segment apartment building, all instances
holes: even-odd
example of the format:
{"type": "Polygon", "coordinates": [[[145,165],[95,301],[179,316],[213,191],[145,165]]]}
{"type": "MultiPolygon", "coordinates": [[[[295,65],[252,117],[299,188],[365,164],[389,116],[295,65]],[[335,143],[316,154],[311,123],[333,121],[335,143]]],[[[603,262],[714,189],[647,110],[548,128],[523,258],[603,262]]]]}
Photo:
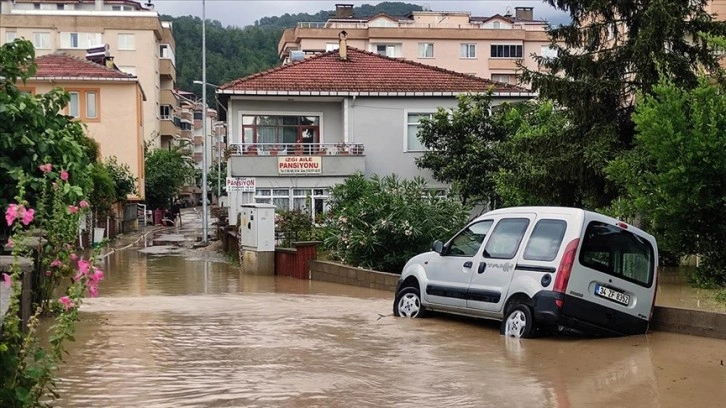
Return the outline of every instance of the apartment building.
{"type": "Polygon", "coordinates": [[[349,46],[390,57],[405,59],[499,82],[514,84],[518,82],[518,61],[531,69],[536,69],[537,65],[531,55],[552,55],[546,31],[547,21],[535,19],[533,7],[516,7],[488,17],[476,17],[467,12],[437,11],[426,10],[413,12],[408,16],[400,17],[383,14],[359,18],[353,15],[353,4],[337,4],[334,16],[324,23],[298,23],[295,28],[285,30],[278,44],[278,55],[285,62],[303,59],[307,55],[333,50],[338,47],[338,35],[342,29],[346,31],[349,46]]]}
{"type": "Polygon", "coordinates": [[[145,4],[129,0],[0,0],[0,42],[10,42],[17,38],[24,38],[33,42],[38,56],[60,52],[82,58],[87,49],[105,44],[109,53],[115,57],[115,64],[123,71],[137,77],[146,95],[146,100],[143,104],[144,140],[152,147],[171,148],[181,134],[181,121],[179,117],[179,98],[174,92],[176,77],[174,51],[175,47],[171,22],[163,22],[150,2],[145,4]]]}

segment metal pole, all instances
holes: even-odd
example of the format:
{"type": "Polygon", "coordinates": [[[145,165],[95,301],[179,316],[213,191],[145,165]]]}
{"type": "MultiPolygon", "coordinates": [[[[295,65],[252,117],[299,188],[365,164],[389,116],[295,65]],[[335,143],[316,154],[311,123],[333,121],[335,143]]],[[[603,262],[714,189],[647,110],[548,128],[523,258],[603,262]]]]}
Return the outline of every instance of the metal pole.
{"type": "Polygon", "coordinates": [[[205,0],[202,0],[202,82],[203,115],[202,119],[203,123],[203,153],[202,176],[202,243],[206,244],[208,242],[207,195],[207,146],[207,102],[206,85],[207,81],[206,76],[206,7],[205,0]]]}
{"type": "MultiPolygon", "coordinates": [[[[222,156],[221,145],[221,136],[219,133],[219,127],[217,127],[217,150],[218,154],[217,163],[217,172],[218,170],[217,178],[217,182],[218,186],[217,191],[217,204],[219,207],[219,203],[221,194],[221,160],[222,156]]],[[[219,115],[219,112],[216,113],[219,115]]]]}

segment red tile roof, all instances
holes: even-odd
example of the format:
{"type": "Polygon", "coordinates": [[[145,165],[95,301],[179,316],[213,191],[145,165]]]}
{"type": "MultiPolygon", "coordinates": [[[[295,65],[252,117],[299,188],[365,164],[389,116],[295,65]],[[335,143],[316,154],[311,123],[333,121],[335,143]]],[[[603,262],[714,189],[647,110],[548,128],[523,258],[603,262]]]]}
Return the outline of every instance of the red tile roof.
{"type": "Polygon", "coordinates": [[[303,92],[315,92],[412,93],[448,93],[485,92],[491,89],[495,92],[530,93],[527,89],[511,85],[495,82],[477,77],[401,59],[392,58],[354,48],[347,47],[347,60],[340,59],[338,50],[327,52],[304,60],[281,66],[236,80],[220,86],[219,90],[224,93],[254,93],[258,91],[303,92]]]}
{"type": "Polygon", "coordinates": [[[42,55],[35,60],[37,68],[34,78],[57,78],[59,77],[73,79],[107,79],[116,80],[120,79],[133,80],[137,78],[135,76],[83,59],[60,53],[42,55]]]}

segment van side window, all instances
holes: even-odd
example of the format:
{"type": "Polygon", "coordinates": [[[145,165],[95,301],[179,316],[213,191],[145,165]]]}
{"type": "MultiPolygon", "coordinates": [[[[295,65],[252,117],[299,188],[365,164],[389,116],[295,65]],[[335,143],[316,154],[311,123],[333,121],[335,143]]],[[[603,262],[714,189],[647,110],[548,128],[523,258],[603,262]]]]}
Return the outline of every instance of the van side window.
{"type": "Polygon", "coordinates": [[[486,245],[484,252],[484,256],[488,258],[503,259],[510,259],[514,257],[518,249],[529,223],[529,219],[523,218],[514,218],[510,219],[502,219],[495,227],[486,245]]]}
{"type": "Polygon", "coordinates": [[[642,286],[650,287],[652,283],[655,262],[653,248],[648,241],[628,231],[609,224],[593,221],[587,227],[580,252],[579,261],[583,266],[636,283],[642,286]]]}
{"type": "Polygon", "coordinates": [[[444,255],[463,256],[473,257],[479,249],[481,245],[493,223],[492,219],[483,221],[472,224],[467,227],[451,240],[451,243],[444,255]]]}
{"type": "Polygon", "coordinates": [[[561,245],[566,229],[567,225],[564,220],[543,219],[537,222],[526,246],[523,258],[527,260],[546,261],[551,261],[555,259],[561,245]]]}

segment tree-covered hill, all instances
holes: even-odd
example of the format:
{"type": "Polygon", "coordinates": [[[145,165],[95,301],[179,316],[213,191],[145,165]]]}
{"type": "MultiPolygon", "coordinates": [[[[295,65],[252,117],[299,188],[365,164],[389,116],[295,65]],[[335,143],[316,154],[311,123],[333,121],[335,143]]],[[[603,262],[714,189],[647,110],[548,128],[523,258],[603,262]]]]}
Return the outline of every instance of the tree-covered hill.
{"type": "MultiPolygon", "coordinates": [[[[262,18],[253,25],[242,27],[229,26],[225,27],[217,20],[207,20],[206,29],[207,64],[207,82],[217,85],[276,66],[280,63],[277,52],[277,45],[284,29],[293,27],[299,22],[325,22],[334,10],[322,10],[315,14],[302,13],[262,18]]],[[[165,15],[161,18],[166,21],[172,21],[176,48],[177,88],[191,91],[198,95],[202,94],[201,85],[193,84],[193,81],[202,79],[202,60],[201,56],[202,30],[202,20],[198,17],[189,16],[175,17],[165,15]]],[[[397,16],[403,16],[415,10],[421,10],[421,6],[398,2],[384,2],[374,6],[367,4],[354,8],[354,17],[372,16],[381,13],[397,16]]],[[[209,97],[210,105],[214,106],[213,98],[209,97]]]]}

